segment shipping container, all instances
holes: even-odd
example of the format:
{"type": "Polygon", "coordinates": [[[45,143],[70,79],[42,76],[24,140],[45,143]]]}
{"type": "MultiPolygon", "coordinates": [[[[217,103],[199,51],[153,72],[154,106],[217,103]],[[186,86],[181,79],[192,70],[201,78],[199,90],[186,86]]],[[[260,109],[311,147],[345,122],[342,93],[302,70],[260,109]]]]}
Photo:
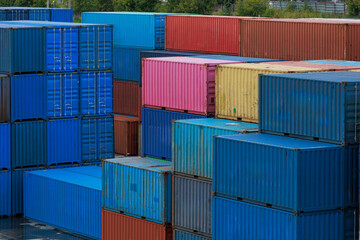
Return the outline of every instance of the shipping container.
{"type": "Polygon", "coordinates": [[[217,119],[188,119],[186,120],[180,120],[173,122],[172,135],[172,151],[173,169],[174,173],[185,174],[207,179],[212,179],[213,175],[213,137],[217,135],[224,135],[239,134],[253,132],[258,132],[258,125],[256,124],[217,119]]]}
{"type": "Polygon", "coordinates": [[[11,105],[11,92],[10,94],[11,89],[10,86],[11,88],[10,76],[6,75],[0,75],[0,122],[10,122],[11,120],[11,111],[10,113],[11,105]]]}
{"type": "Polygon", "coordinates": [[[5,21],[31,20],[43,21],[66,22],[73,22],[73,9],[48,8],[26,7],[0,7],[0,20],[5,21]]]}
{"type": "Polygon", "coordinates": [[[19,122],[11,123],[11,166],[13,170],[15,169],[36,166],[46,166],[47,162],[47,123],[44,121],[25,121],[19,122]]]}
{"type": "Polygon", "coordinates": [[[11,127],[10,123],[0,123],[0,143],[1,141],[0,148],[0,171],[5,170],[10,170],[11,168],[11,127]]]}
{"type": "Polygon", "coordinates": [[[219,64],[233,63],[230,61],[222,60],[202,59],[186,57],[165,57],[161,58],[148,58],[143,60],[143,83],[143,105],[146,107],[158,108],[166,110],[177,111],[208,116],[209,115],[214,115],[215,111],[215,66],[219,64]]]}
{"type": "Polygon", "coordinates": [[[5,10],[6,18],[5,20],[9,21],[22,20],[29,20],[29,8],[21,7],[3,7],[2,9],[4,12],[5,10]]]}
{"type": "Polygon", "coordinates": [[[178,230],[174,230],[174,240],[209,240],[212,238],[202,236],[187,232],[178,230]]]}
{"type": "Polygon", "coordinates": [[[51,10],[46,8],[33,8],[28,10],[29,14],[29,18],[27,19],[21,19],[24,20],[43,21],[51,21],[51,10]]]}
{"type": "Polygon", "coordinates": [[[283,66],[283,67],[287,66],[313,68],[321,69],[324,71],[338,71],[353,70],[360,69],[360,63],[358,67],[354,66],[344,65],[339,64],[323,63],[314,62],[298,61],[285,61],[277,62],[273,61],[275,62],[270,62],[267,64],[276,65],[283,66]]]}
{"type": "Polygon", "coordinates": [[[138,140],[138,154],[139,156],[143,156],[143,139],[142,135],[143,137],[142,130],[142,122],[139,122],[138,140]]]}
{"type": "Polygon", "coordinates": [[[216,102],[216,117],[257,123],[259,120],[259,74],[268,74],[296,72],[306,72],[321,71],[320,69],[312,68],[288,66],[280,66],[263,63],[258,63],[256,64],[230,64],[217,66],[216,73],[216,92],[215,96],[216,102]]]}
{"type": "Polygon", "coordinates": [[[279,240],[334,240],[345,239],[347,240],[358,239],[358,229],[357,220],[353,212],[358,210],[347,211],[337,210],[319,212],[294,214],[289,212],[282,211],[260,206],[227,199],[218,197],[215,197],[213,201],[213,214],[214,212],[213,223],[214,228],[213,240],[234,239],[256,239],[279,240]]]}
{"type": "Polygon", "coordinates": [[[104,115],[113,114],[114,111],[113,106],[113,73],[110,71],[92,71],[88,72],[80,72],[80,103],[81,115],[85,116],[104,115]]]}
{"type": "Polygon", "coordinates": [[[45,62],[45,48],[44,48],[46,39],[45,28],[20,25],[15,26],[6,24],[0,24],[0,72],[13,73],[11,74],[31,72],[41,72],[46,69],[45,62]]]}
{"type": "Polygon", "coordinates": [[[312,60],[302,61],[305,62],[318,63],[323,64],[327,64],[340,65],[347,66],[360,67],[360,61],[352,61],[336,60],[325,59],[323,60],[312,60]]]}
{"type": "Polygon", "coordinates": [[[243,57],[238,56],[222,55],[216,55],[208,54],[206,55],[198,55],[192,56],[190,57],[198,58],[207,59],[224,60],[237,62],[252,63],[273,62],[278,62],[282,60],[272,59],[259,58],[243,57]]]}
{"type": "Polygon", "coordinates": [[[137,118],[122,116],[118,115],[114,115],[114,137],[115,153],[128,156],[138,155],[138,142],[139,132],[138,134],[139,128],[139,119],[137,118]]]}
{"type": "Polygon", "coordinates": [[[162,110],[153,109],[149,108],[143,108],[142,119],[142,140],[143,155],[145,156],[157,158],[165,160],[171,161],[172,155],[172,121],[177,120],[184,119],[188,119],[205,118],[204,116],[184,113],[174,112],[162,110]]]}
{"type": "Polygon", "coordinates": [[[11,172],[7,170],[5,171],[0,171],[0,218],[3,216],[10,216],[11,214],[11,172]]]}
{"type": "Polygon", "coordinates": [[[358,206],[359,198],[358,182],[359,178],[359,146],[342,147],[338,145],[266,134],[244,134],[216,137],[214,141],[214,193],[218,195],[267,206],[295,213],[303,212],[322,211],[358,206]]]}
{"type": "Polygon", "coordinates": [[[171,224],[171,173],[171,163],[166,162],[153,159],[137,157],[128,157],[124,158],[107,159],[102,162],[103,168],[102,172],[103,182],[102,206],[107,210],[113,211],[143,219],[149,221],[162,224],[171,224]]]}
{"type": "Polygon", "coordinates": [[[51,21],[58,22],[73,22],[73,9],[67,9],[55,8],[51,8],[51,21]]]}
{"type": "Polygon", "coordinates": [[[78,73],[71,73],[48,73],[46,77],[47,95],[47,118],[71,117],[75,117],[80,115],[80,78],[78,73]]]}
{"type": "MultiPolygon", "coordinates": [[[[97,175],[92,174],[92,170],[81,173],[76,173],[65,168],[66,169],[55,169],[29,172],[25,172],[24,177],[24,217],[69,231],[73,233],[96,239],[101,239],[101,178],[97,175]]],[[[101,172],[101,168],[97,166],[99,174],[101,172]]],[[[84,169],[94,167],[77,167],[84,169]]]]}
{"type": "Polygon", "coordinates": [[[82,23],[107,24],[111,24],[114,28],[114,46],[120,46],[154,49],[164,49],[165,33],[165,13],[128,12],[86,12],[82,14],[82,23]]]}
{"type": "Polygon", "coordinates": [[[61,165],[68,164],[81,163],[81,119],[59,119],[57,120],[51,120],[47,122],[47,166],[56,165],[61,165]]]}
{"type": "Polygon", "coordinates": [[[152,222],[118,213],[106,210],[102,210],[102,239],[105,240],[145,240],[172,240],[172,231],[171,226],[158,224],[152,222]]]}
{"type": "Polygon", "coordinates": [[[265,75],[261,76],[259,82],[260,86],[259,95],[260,93],[259,109],[260,119],[259,128],[261,132],[274,133],[284,135],[296,136],[313,140],[317,140],[339,144],[350,144],[359,142],[360,129],[357,123],[357,119],[360,119],[360,105],[358,102],[360,98],[360,91],[358,91],[358,85],[360,82],[360,72],[343,71],[339,72],[315,73],[281,74],[283,75],[265,75]]]}
{"type": "Polygon", "coordinates": [[[114,120],[113,116],[105,116],[103,117],[92,117],[90,118],[86,117],[82,118],[81,123],[81,158],[83,163],[99,162],[103,159],[108,158],[114,158],[114,120]]]}
{"type": "Polygon", "coordinates": [[[136,83],[132,83],[115,79],[114,83],[114,113],[116,114],[139,117],[141,121],[142,104],[142,96],[141,87],[136,83]]]}
{"type": "Polygon", "coordinates": [[[193,233],[201,234],[211,238],[212,234],[212,181],[205,181],[194,178],[174,175],[173,178],[173,197],[172,195],[173,203],[173,227],[176,229],[183,229],[193,233]]]}

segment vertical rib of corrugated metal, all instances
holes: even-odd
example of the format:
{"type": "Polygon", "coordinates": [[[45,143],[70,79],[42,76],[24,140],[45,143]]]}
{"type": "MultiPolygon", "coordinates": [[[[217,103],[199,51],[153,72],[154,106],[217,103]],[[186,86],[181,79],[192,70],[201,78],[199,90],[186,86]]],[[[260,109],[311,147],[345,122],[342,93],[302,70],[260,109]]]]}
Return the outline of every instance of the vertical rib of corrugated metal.
{"type": "Polygon", "coordinates": [[[174,230],[174,240],[210,240],[211,238],[206,237],[198,235],[197,235],[183,231],[178,230],[174,230]]]}
{"type": "Polygon", "coordinates": [[[11,84],[10,77],[1,75],[0,78],[0,122],[10,122],[11,120],[11,84]]]}
{"type": "Polygon", "coordinates": [[[184,113],[175,112],[153,109],[147,108],[143,108],[142,120],[143,146],[143,155],[146,156],[153,157],[165,160],[171,160],[172,156],[172,121],[174,120],[185,119],[204,118],[204,116],[184,113]]]}
{"type": "Polygon", "coordinates": [[[211,181],[205,181],[192,178],[174,175],[173,178],[173,226],[177,229],[184,229],[193,232],[204,234],[210,237],[212,233],[212,185],[211,181]]]}
{"type": "Polygon", "coordinates": [[[0,171],[0,217],[3,216],[10,216],[11,214],[11,172],[9,171],[0,171]]]}
{"type": "Polygon", "coordinates": [[[133,83],[122,81],[115,80],[113,83],[114,87],[114,113],[122,115],[137,117],[141,120],[142,104],[142,96],[141,87],[137,83],[133,83]]]}
{"type": "Polygon", "coordinates": [[[10,170],[11,168],[11,127],[10,123],[0,123],[0,143],[1,141],[0,148],[0,171],[5,169],[10,170]]]}
{"type": "Polygon", "coordinates": [[[60,120],[47,121],[47,134],[48,150],[47,152],[48,156],[48,160],[47,162],[48,166],[69,163],[81,163],[81,144],[80,146],[81,139],[81,130],[80,126],[81,122],[80,119],[58,119],[60,120]]]}
{"type": "Polygon", "coordinates": [[[41,9],[32,8],[34,9],[29,9],[29,20],[44,21],[51,21],[51,10],[49,9],[39,8],[41,9]]]}

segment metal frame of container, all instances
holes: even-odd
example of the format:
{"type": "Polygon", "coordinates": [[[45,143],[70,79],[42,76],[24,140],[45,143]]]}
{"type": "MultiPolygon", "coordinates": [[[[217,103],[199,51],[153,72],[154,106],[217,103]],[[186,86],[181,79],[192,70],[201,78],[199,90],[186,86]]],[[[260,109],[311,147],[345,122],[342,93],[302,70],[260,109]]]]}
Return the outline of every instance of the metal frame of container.
{"type": "Polygon", "coordinates": [[[114,149],[115,153],[127,156],[131,156],[138,155],[138,142],[139,132],[138,134],[139,128],[139,120],[138,118],[114,115],[114,149]]]}
{"type": "Polygon", "coordinates": [[[0,143],[1,141],[0,148],[0,171],[6,170],[10,170],[11,168],[11,124],[9,123],[0,123],[0,143]]]}
{"type": "Polygon", "coordinates": [[[0,169],[0,217],[5,216],[10,216],[11,214],[11,171],[1,171],[0,169]]]}

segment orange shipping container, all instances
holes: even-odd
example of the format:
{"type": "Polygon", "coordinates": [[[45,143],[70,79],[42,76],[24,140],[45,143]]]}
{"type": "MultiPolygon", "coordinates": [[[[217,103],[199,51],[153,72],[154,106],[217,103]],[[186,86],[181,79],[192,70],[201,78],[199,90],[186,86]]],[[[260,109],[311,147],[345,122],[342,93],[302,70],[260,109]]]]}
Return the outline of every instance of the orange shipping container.
{"type": "Polygon", "coordinates": [[[114,113],[117,114],[138,117],[139,117],[141,121],[141,87],[136,83],[114,80],[114,113]]]}
{"type": "Polygon", "coordinates": [[[139,134],[138,136],[139,126],[139,119],[137,118],[114,115],[114,137],[115,153],[128,156],[138,155],[138,142],[139,134]]]}
{"type": "Polygon", "coordinates": [[[105,210],[102,210],[102,239],[105,240],[168,240],[172,240],[172,230],[170,226],[166,226],[159,224],[117,213],[105,210]]]}

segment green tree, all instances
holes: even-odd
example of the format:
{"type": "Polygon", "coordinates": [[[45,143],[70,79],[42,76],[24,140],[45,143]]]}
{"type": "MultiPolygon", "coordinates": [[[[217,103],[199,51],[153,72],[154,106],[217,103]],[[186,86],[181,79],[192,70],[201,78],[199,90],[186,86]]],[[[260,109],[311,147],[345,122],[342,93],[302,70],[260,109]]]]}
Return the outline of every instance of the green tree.
{"type": "Polygon", "coordinates": [[[165,4],[165,7],[166,11],[172,12],[183,13],[204,14],[210,14],[213,12],[215,5],[216,7],[217,0],[168,0],[167,4],[165,4]]]}
{"type": "Polygon", "coordinates": [[[47,5],[47,1],[45,0],[33,0],[32,8],[33,7],[46,7],[47,5]]]}
{"type": "Polygon", "coordinates": [[[114,11],[114,9],[113,0],[98,0],[97,5],[98,10],[96,11],[114,11]]]}
{"type": "Polygon", "coordinates": [[[353,17],[355,17],[359,16],[360,12],[360,0],[347,0],[346,2],[348,9],[348,14],[353,17]]]}
{"type": "Polygon", "coordinates": [[[128,11],[147,12],[152,12],[156,10],[157,6],[161,3],[160,0],[115,0],[114,7],[115,11],[128,11]]]}
{"type": "Polygon", "coordinates": [[[15,6],[26,7],[30,7],[32,5],[33,1],[31,0],[15,0],[14,5],[15,6]]]}
{"type": "Polygon", "coordinates": [[[14,2],[14,0],[0,0],[0,6],[3,7],[9,6],[13,6],[14,2]]]}
{"type": "Polygon", "coordinates": [[[265,0],[238,0],[236,4],[236,11],[237,15],[242,16],[252,16],[254,17],[263,16],[267,10],[269,6],[268,7],[268,2],[265,0]]]}
{"type": "Polygon", "coordinates": [[[73,10],[78,13],[89,11],[98,11],[98,1],[96,0],[85,0],[87,1],[81,0],[72,0],[73,10]]]}

